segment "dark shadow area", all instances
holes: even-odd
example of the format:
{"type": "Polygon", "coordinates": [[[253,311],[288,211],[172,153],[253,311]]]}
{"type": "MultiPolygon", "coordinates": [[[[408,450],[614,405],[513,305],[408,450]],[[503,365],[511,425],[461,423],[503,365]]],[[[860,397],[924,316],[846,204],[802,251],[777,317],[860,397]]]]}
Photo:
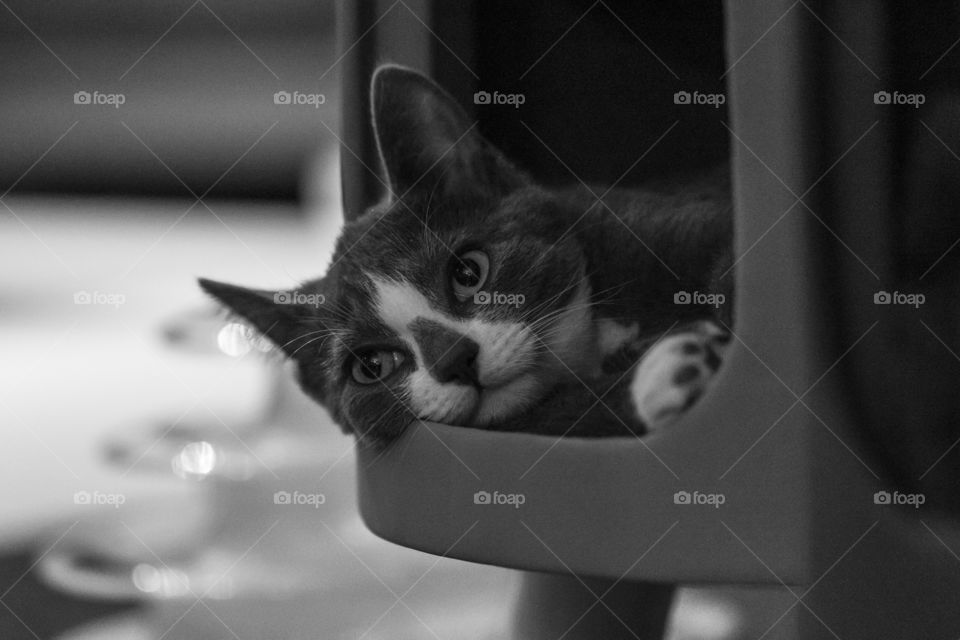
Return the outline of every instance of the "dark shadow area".
{"type": "Polygon", "coordinates": [[[188,197],[295,199],[305,161],[322,146],[337,143],[323,122],[336,132],[339,110],[337,69],[323,75],[335,62],[335,25],[333,1],[266,4],[256,1],[195,3],[188,1],[119,5],[115,3],[11,2],[0,10],[0,149],[0,194],[12,187],[15,193],[39,192],[188,197]],[[275,92],[324,95],[325,103],[315,106],[274,103],[275,92]]]}
{"type": "Polygon", "coordinates": [[[0,591],[5,606],[0,608],[0,639],[9,640],[49,640],[68,630],[94,619],[135,610],[137,605],[133,603],[106,603],[96,600],[85,600],[68,596],[47,587],[39,582],[34,574],[29,571],[35,559],[29,553],[0,556],[0,591]]]}

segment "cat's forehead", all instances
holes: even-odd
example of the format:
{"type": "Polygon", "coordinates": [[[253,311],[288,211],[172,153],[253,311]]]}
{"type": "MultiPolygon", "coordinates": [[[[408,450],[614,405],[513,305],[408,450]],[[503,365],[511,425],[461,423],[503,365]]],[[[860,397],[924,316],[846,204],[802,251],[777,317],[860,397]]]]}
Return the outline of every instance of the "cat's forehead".
{"type": "Polygon", "coordinates": [[[391,212],[386,215],[369,214],[345,227],[337,244],[334,263],[339,264],[345,277],[362,288],[367,288],[370,276],[388,280],[406,280],[418,282],[435,278],[441,268],[453,258],[468,239],[483,236],[482,226],[459,225],[451,228],[430,225],[410,212],[391,212]]]}
{"type": "Polygon", "coordinates": [[[426,258],[449,258],[451,253],[457,251],[463,242],[478,241],[500,242],[517,238],[519,233],[527,237],[549,235],[556,227],[556,200],[539,188],[529,187],[503,197],[476,197],[448,198],[441,203],[428,196],[410,197],[376,206],[359,218],[344,227],[338,246],[338,253],[350,253],[353,261],[369,260],[365,265],[376,269],[386,263],[399,261],[402,265],[405,258],[414,258],[421,263],[426,258]]]}
{"type": "MultiPolygon", "coordinates": [[[[351,224],[344,231],[338,244],[338,251],[334,258],[336,269],[331,274],[338,285],[336,295],[349,313],[343,318],[349,327],[360,333],[390,333],[378,306],[382,299],[427,301],[430,306],[437,307],[444,304],[436,283],[444,277],[448,263],[455,254],[448,244],[455,240],[441,238],[434,232],[384,219],[351,224]]],[[[395,304],[389,309],[399,311],[395,304]]],[[[385,314],[389,319],[394,314],[385,314]]]]}

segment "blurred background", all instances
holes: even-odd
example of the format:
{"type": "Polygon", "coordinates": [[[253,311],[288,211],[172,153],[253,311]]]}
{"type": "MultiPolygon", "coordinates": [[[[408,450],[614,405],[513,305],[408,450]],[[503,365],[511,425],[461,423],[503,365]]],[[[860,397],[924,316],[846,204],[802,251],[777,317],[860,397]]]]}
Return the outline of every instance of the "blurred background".
{"type": "MultiPolygon", "coordinates": [[[[266,287],[288,287],[322,273],[342,221],[339,164],[342,62],[351,47],[337,41],[338,10],[331,1],[188,0],[171,2],[0,2],[0,274],[0,414],[5,436],[0,465],[0,639],[370,638],[507,638],[518,573],[431,556],[378,540],[363,527],[355,506],[353,442],[293,388],[289,373],[244,326],[232,323],[202,297],[194,282],[200,276],[266,287]]],[[[742,622],[728,600],[689,591],[681,599],[685,622],[672,631],[674,638],[738,637],[742,622]]],[[[385,20],[400,37],[419,22],[420,3],[392,5],[385,20]]],[[[543,37],[553,39],[582,8],[571,5],[543,37]]],[[[614,17],[601,13],[584,22],[587,41],[614,17]]]]}
{"type": "Polygon", "coordinates": [[[196,2],[5,2],[0,9],[0,254],[5,268],[0,271],[0,412],[4,430],[0,502],[0,638],[392,638],[451,633],[451,624],[471,626],[470,637],[500,637],[506,625],[512,573],[440,559],[377,540],[362,526],[355,505],[353,444],[320,409],[301,400],[282,364],[261,352],[262,344],[203,299],[195,284],[197,276],[289,287],[322,271],[341,223],[337,139],[341,111],[333,2],[196,2]]]}
{"type": "MultiPolygon", "coordinates": [[[[537,96],[522,111],[486,109],[479,127],[546,184],[622,179],[625,186],[669,170],[701,168],[723,160],[730,152],[727,108],[689,107],[669,99],[678,91],[723,92],[727,67],[721,2],[479,2],[469,15],[446,3],[219,0],[126,3],[0,0],[0,415],[0,639],[441,638],[508,638],[518,573],[432,556],[381,541],[367,531],[356,512],[354,443],[295,389],[282,362],[265,353],[259,339],[203,299],[195,283],[198,276],[268,288],[292,287],[323,272],[343,220],[339,148],[347,137],[369,158],[365,100],[343,76],[355,41],[342,41],[343,7],[368,13],[388,39],[430,49],[445,88],[467,105],[476,86],[537,96]],[[428,21],[465,36],[440,42],[426,28],[428,21]],[[463,70],[465,60],[480,71],[472,79],[463,70]]],[[[812,134],[823,190],[846,194],[845,211],[868,210],[870,226],[857,215],[830,221],[846,241],[822,252],[821,285],[831,298],[828,338],[847,345],[878,312],[867,296],[840,295],[844,289],[873,292],[878,278],[857,255],[866,255],[891,290],[926,292],[926,329],[919,330],[911,309],[891,309],[883,340],[851,354],[840,368],[861,423],[861,442],[901,488],[920,489],[955,511],[958,460],[955,379],[957,361],[955,167],[960,141],[956,4],[928,13],[893,7],[874,13],[813,2],[790,5],[812,47],[831,71],[809,79],[810,111],[839,121],[812,134]],[[863,102],[877,90],[898,88],[925,96],[925,110],[863,102]],[[876,132],[834,171],[852,139],[876,126],[876,132]]],[[[684,589],[672,618],[671,639],[767,637],[795,598],[781,588],[684,589]]],[[[354,214],[379,193],[376,178],[347,153],[354,214]]],[[[756,47],[746,65],[776,59],[779,22],[756,24],[756,47]]]]}
{"type": "Polygon", "coordinates": [[[18,192],[31,191],[185,197],[208,191],[209,197],[295,199],[309,155],[336,144],[331,130],[337,129],[338,113],[334,2],[295,0],[277,5],[249,0],[230,2],[207,0],[176,2],[6,2],[0,20],[0,76],[3,80],[0,185],[18,184],[18,192]],[[323,104],[292,108],[272,100],[277,91],[324,95],[323,104]],[[121,103],[77,104],[73,99],[76,92],[122,95],[121,103]],[[26,171],[53,144],[45,161],[26,171]]]}

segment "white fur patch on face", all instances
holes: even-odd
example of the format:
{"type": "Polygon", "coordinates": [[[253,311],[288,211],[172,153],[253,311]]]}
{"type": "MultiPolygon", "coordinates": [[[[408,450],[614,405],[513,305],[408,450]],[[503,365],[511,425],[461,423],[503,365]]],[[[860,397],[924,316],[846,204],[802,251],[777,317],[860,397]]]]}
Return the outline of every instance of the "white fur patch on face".
{"type": "Polygon", "coordinates": [[[626,325],[619,323],[612,319],[602,318],[597,322],[598,332],[598,345],[603,356],[607,356],[618,352],[621,348],[638,340],[639,336],[639,326],[636,322],[626,325]]]}
{"type": "Polygon", "coordinates": [[[448,424],[465,424],[471,419],[480,395],[479,391],[473,386],[459,384],[441,384],[421,365],[407,377],[406,385],[411,401],[418,417],[448,424]]]}
{"type": "Polygon", "coordinates": [[[536,398],[530,396],[534,386],[525,372],[537,363],[536,337],[530,329],[519,322],[499,321],[493,322],[477,318],[456,318],[441,312],[431,306],[429,300],[410,283],[371,277],[375,292],[375,303],[380,320],[400,337],[415,356],[417,368],[405,381],[413,412],[420,418],[459,424],[489,424],[493,418],[514,414],[536,398]],[[472,339],[480,346],[476,364],[480,389],[456,383],[440,383],[428,372],[423,355],[412,333],[411,324],[418,319],[430,320],[472,339]]]}

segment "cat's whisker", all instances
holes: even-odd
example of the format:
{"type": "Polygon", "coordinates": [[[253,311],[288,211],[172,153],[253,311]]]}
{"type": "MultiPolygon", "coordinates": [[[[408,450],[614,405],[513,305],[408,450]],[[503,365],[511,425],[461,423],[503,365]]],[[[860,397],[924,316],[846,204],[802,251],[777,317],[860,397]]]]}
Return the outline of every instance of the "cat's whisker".
{"type": "MultiPolygon", "coordinates": [[[[568,312],[591,308],[608,304],[612,304],[617,299],[612,296],[604,299],[595,299],[583,303],[571,305],[553,310],[550,312],[541,316],[536,320],[527,326],[533,329],[551,322],[556,319],[556,317],[568,312]]],[[[526,319],[523,316],[521,320],[526,319]]]]}
{"type": "MultiPolygon", "coordinates": [[[[530,316],[537,315],[540,310],[553,304],[569,291],[574,288],[580,286],[584,279],[588,281],[595,274],[596,270],[572,278],[569,284],[551,297],[532,307],[524,310],[524,312],[521,316],[521,321],[525,321],[530,316]]],[[[562,313],[571,310],[584,308],[584,306],[593,306],[604,302],[604,299],[598,300],[595,299],[583,305],[570,305],[555,310],[556,313],[562,313]]],[[[619,284],[603,290],[591,292],[591,296],[595,298],[609,292],[622,288],[623,284],[619,284]]]]}
{"type": "MultiPolygon", "coordinates": [[[[520,318],[521,322],[534,315],[538,315],[541,310],[556,303],[559,300],[568,292],[576,287],[580,286],[582,282],[582,278],[574,278],[571,282],[557,293],[544,300],[530,308],[525,309],[520,318]]],[[[563,309],[558,310],[562,311],[563,309]]]]}
{"type": "MultiPolygon", "coordinates": [[[[293,357],[303,348],[319,340],[325,340],[331,337],[335,337],[339,332],[335,331],[329,331],[323,335],[317,336],[309,340],[295,349],[289,356],[293,357]]],[[[310,334],[305,334],[288,341],[282,348],[288,346],[310,334]]],[[[312,332],[316,334],[321,332],[312,332]]]]}

